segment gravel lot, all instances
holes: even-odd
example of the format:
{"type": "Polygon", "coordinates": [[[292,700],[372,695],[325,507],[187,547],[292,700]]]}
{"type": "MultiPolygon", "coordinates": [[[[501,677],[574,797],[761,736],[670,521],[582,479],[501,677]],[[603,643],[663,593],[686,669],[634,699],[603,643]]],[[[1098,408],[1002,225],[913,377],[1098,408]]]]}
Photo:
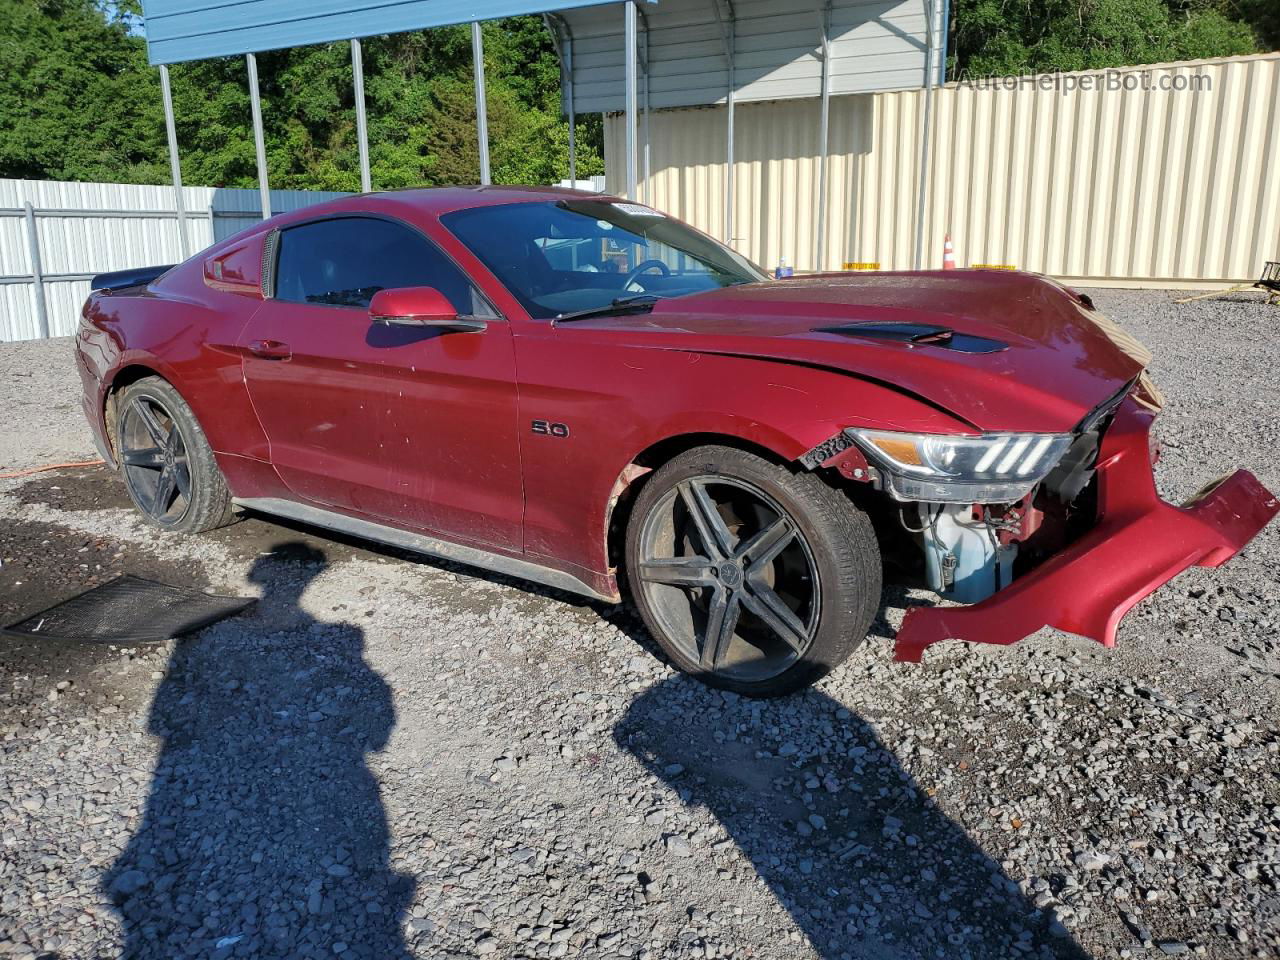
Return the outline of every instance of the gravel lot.
{"type": "MultiPolygon", "coordinates": [[[[807,694],[761,704],[710,691],[670,671],[655,655],[631,611],[256,519],[196,539],[167,539],[136,522],[119,485],[101,469],[77,469],[0,482],[0,624],[124,571],[263,598],[252,611],[178,642],[133,648],[0,642],[0,957],[594,957],[919,958],[1280,956],[1280,527],[1274,525],[1224,570],[1187,572],[1127,617],[1114,652],[1049,632],[1009,649],[937,646],[922,667],[892,663],[888,631],[876,632],[845,667],[807,694]]],[[[1248,296],[1175,307],[1166,293],[1094,291],[1096,301],[1155,350],[1154,377],[1167,394],[1160,482],[1166,496],[1184,498],[1226,469],[1243,464],[1279,490],[1280,312],[1248,296]]],[[[0,470],[92,456],[67,341],[0,345],[0,470]]],[[[885,620],[900,623],[903,603],[927,596],[890,587],[885,620]]]]}

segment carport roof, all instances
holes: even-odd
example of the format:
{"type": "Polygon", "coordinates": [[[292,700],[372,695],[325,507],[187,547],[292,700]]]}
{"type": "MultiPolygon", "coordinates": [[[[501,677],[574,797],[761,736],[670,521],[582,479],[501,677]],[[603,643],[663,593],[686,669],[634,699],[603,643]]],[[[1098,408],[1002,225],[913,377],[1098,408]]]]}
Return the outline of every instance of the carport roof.
{"type": "Polygon", "coordinates": [[[250,53],[527,14],[554,12],[599,4],[606,0],[246,0],[205,0],[195,3],[184,0],[143,0],[143,17],[150,63],[163,64],[250,53]]]}

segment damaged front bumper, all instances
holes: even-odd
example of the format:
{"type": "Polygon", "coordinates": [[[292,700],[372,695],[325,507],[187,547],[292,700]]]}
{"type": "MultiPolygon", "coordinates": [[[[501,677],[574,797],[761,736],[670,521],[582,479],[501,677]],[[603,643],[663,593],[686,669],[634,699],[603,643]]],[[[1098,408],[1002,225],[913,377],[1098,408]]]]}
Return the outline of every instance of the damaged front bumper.
{"type": "Polygon", "coordinates": [[[1012,644],[1048,626],[1114,647],[1116,628],[1128,609],[1191,565],[1217,567],[1241,550],[1280,510],[1278,500],[1249,472],[1242,469],[1210,485],[1181,507],[1167,503],[1157,494],[1151,467],[1149,433],[1155,414],[1130,396],[1118,410],[1103,440],[1097,463],[1098,521],[1087,533],[1029,573],[979,603],[966,607],[910,608],[896,637],[895,659],[919,663],[927,646],[948,639],[1003,645],[1012,644]]]}

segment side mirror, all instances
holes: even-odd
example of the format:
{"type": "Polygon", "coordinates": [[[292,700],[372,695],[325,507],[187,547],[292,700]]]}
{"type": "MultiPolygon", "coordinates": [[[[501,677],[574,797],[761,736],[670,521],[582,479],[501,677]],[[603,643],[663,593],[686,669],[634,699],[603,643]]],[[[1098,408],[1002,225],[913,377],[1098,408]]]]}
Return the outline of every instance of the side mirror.
{"type": "Polygon", "coordinates": [[[444,330],[462,332],[477,332],[485,329],[487,323],[481,318],[460,315],[444,295],[432,287],[421,286],[379,290],[373,297],[369,306],[369,314],[372,322],[382,324],[440,328],[444,330]]]}

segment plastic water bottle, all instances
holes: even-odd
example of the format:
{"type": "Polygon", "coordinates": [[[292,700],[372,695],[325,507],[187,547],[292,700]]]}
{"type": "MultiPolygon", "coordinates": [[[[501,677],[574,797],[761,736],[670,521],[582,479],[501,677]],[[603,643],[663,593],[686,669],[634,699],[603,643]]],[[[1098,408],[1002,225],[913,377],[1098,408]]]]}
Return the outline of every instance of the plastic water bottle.
{"type": "Polygon", "coordinates": [[[775,270],[774,275],[775,279],[789,278],[794,276],[794,269],[788,265],[787,260],[785,256],[781,256],[775,270]]]}

